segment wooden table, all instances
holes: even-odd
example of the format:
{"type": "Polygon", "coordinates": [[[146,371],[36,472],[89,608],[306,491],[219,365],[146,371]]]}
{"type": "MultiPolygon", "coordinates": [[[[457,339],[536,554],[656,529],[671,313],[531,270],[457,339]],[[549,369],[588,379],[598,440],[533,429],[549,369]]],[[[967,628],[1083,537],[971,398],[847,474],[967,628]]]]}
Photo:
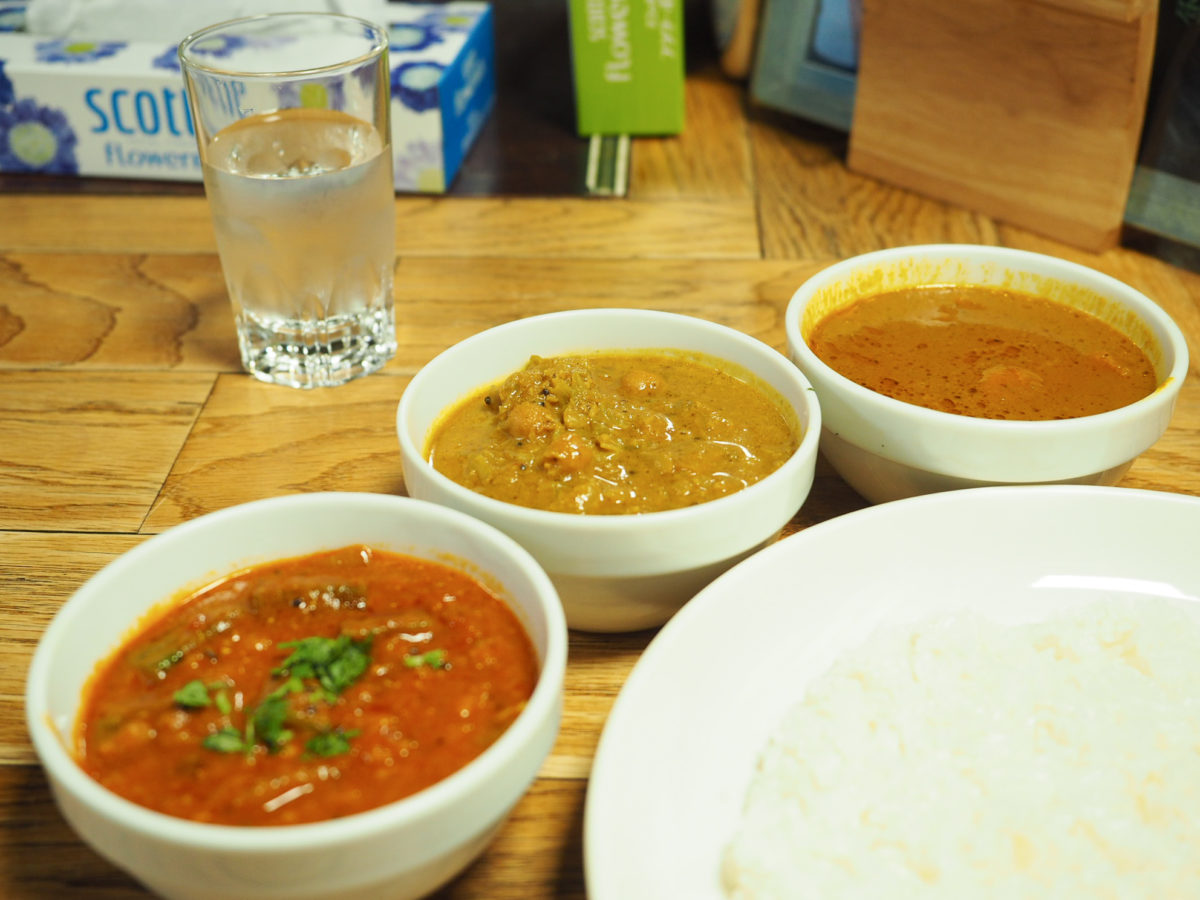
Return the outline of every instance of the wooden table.
{"type": "MultiPolygon", "coordinates": [[[[205,200],[196,190],[143,195],[0,192],[0,752],[0,896],[7,898],[138,898],[145,891],[78,842],[55,809],[24,729],[22,701],[25,673],[39,635],[55,611],[89,575],[148,536],[209,511],[258,498],[319,490],[404,491],[393,427],[394,407],[410,377],[441,348],[499,322],[552,310],[610,305],[663,309],[717,320],[784,349],[783,311],[795,287],[821,267],[852,254],[905,243],[976,242],[1025,248],[1067,257],[1121,278],[1160,301],[1188,335],[1193,360],[1200,360],[1200,275],[1126,248],[1095,256],[850,173],[844,167],[845,136],[746,110],[742,88],[704,70],[689,76],[687,131],[679,138],[635,141],[630,196],[623,200],[527,196],[398,197],[396,289],[400,351],[384,373],[334,389],[306,392],[264,385],[242,374],[205,200]]],[[[487,853],[439,898],[583,898],[582,821],[589,767],[608,710],[652,632],[618,636],[572,635],[562,732],[539,777],[487,853]]],[[[1200,379],[1193,370],[1168,433],[1133,465],[1124,486],[1200,494],[1200,379]]],[[[797,530],[865,504],[822,464],[810,498],[792,525],[797,530]]]]}

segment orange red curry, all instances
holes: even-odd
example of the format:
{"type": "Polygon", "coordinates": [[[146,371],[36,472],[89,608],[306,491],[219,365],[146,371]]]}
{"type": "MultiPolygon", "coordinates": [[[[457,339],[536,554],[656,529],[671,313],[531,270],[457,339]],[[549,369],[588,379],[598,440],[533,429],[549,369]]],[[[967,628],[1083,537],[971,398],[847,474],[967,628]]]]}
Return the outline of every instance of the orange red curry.
{"type": "Polygon", "coordinates": [[[863,298],[823,318],[813,329],[808,342],[814,353],[836,371],[865,387],[902,401],[952,413],[993,419],[1048,420],[1078,417],[1115,410],[1154,392],[1158,382],[1150,359],[1129,337],[1097,317],[1063,303],[1015,291],[979,286],[928,286],[889,292],[863,298]]]}
{"type": "Polygon", "coordinates": [[[135,803],[188,820],[235,825],[287,825],[345,816],[403,798],[455,772],[486,749],[516,719],[531,695],[539,673],[535,648],[511,609],[474,579],[451,567],[359,545],[242,570],[195,594],[147,624],[98,669],[89,686],[77,728],[77,754],[82,767],[100,783],[135,803]]]}

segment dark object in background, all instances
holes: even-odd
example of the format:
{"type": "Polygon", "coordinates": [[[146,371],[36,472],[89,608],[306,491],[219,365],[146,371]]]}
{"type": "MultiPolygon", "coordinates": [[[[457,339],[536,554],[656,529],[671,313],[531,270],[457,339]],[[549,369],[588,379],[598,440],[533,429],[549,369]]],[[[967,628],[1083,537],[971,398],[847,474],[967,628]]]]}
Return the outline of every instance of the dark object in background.
{"type": "Polygon", "coordinates": [[[571,196],[584,193],[588,148],[587,141],[576,136],[567,9],[563,0],[492,0],[496,45],[497,96],[495,106],[448,194],[464,196],[513,195],[571,196]]]}
{"type": "Polygon", "coordinates": [[[1200,3],[1195,0],[1165,0],[1159,9],[1158,32],[1146,123],[1125,217],[1126,224],[1169,242],[1147,250],[1180,265],[1200,271],[1200,3]]]}

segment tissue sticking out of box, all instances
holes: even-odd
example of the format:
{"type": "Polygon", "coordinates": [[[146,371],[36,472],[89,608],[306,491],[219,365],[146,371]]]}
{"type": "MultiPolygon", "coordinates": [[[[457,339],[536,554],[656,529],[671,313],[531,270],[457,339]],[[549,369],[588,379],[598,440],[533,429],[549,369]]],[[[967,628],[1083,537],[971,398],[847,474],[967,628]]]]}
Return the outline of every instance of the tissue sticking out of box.
{"type": "Polygon", "coordinates": [[[385,0],[310,0],[299,8],[295,0],[206,0],[190,3],[173,0],[29,0],[25,15],[25,33],[34,35],[77,38],[95,41],[179,41],[191,32],[225,20],[258,14],[301,11],[342,13],[382,23],[388,21],[389,3],[385,0]]]}

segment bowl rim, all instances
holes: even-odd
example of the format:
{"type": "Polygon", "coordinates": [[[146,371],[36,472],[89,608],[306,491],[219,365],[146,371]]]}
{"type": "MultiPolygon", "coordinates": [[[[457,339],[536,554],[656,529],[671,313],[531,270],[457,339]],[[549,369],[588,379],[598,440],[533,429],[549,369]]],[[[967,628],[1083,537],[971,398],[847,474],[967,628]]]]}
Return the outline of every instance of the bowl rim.
{"type": "Polygon", "coordinates": [[[1026,433],[1032,437],[1057,437],[1073,432],[1116,427],[1123,422],[1174,401],[1186,377],[1189,364],[1188,344],[1179,326],[1166,311],[1140,290],[1110,275],[1072,261],[1039,252],[992,245],[950,243],[909,245],[887,248],[842,259],[813,274],[794,293],[787,306],[784,325],[790,353],[822,379],[835,384],[856,403],[869,404],[890,415],[908,417],[915,427],[952,427],[958,429],[976,429],[981,437],[1002,434],[1009,438],[1026,433]],[[1050,276],[1068,282],[1074,274],[1080,282],[1092,282],[1109,290],[1106,296],[1114,296],[1157,332],[1161,332],[1162,351],[1173,354],[1173,362],[1152,393],[1126,405],[1100,413],[1055,420],[1011,420],[986,418],[947,412],[900,400],[860,385],[824,362],[814,353],[801,333],[800,323],[806,306],[817,290],[847,272],[899,258],[944,256],[949,259],[968,254],[982,259],[1009,264],[1009,268],[1021,270],[1020,262],[1036,261],[1060,270],[1063,274],[1050,276]]]}
{"type": "MultiPolygon", "coordinates": [[[[785,480],[794,480],[807,463],[816,458],[821,428],[821,411],[816,392],[806,375],[782,353],[765,342],[737,329],[702,318],[668,311],[617,307],[595,307],[553,312],[515,319],[473,334],[440,352],[416,373],[401,396],[396,409],[396,428],[403,463],[420,466],[423,474],[462,508],[478,509],[492,521],[504,521],[528,527],[541,527],[583,534],[609,534],[639,527],[668,527],[676,519],[691,519],[700,512],[717,516],[739,504],[750,503],[760,496],[776,492],[785,480]],[[502,501],[467,488],[439,472],[425,459],[424,448],[415,446],[406,427],[413,401],[424,382],[434,377],[438,368],[474,351],[478,345],[501,341],[506,336],[546,322],[586,322],[589,318],[619,318],[680,324],[732,341],[773,369],[796,391],[801,403],[795,403],[782,391],[757,372],[750,373],[769,385],[791,409],[798,420],[800,438],[793,453],[776,469],[755,483],[723,496],[689,506],[646,512],[602,514],[583,514],[539,509],[502,501]]],[[[632,342],[625,348],[633,352],[682,349],[653,342],[642,345],[632,342]]],[[[750,367],[710,351],[694,351],[699,354],[750,371],[750,367]]],[[[617,348],[601,347],[596,352],[617,348]]]]}
{"type": "MultiPolygon", "coordinates": [[[[527,550],[494,527],[463,513],[430,502],[397,495],[334,491],[305,493],[256,500],[204,514],[152,536],[109,562],[86,580],[57,611],[40,638],[28,670],[25,694],[26,723],[36,754],[56,790],[61,786],[79,803],[122,828],[161,843],[243,855],[328,850],[425,819],[452,807],[484,786],[534,737],[544,721],[559,715],[567,654],[567,630],[561,602],[549,577],[527,550]],[[46,699],[58,642],[81,610],[99,601],[108,582],[119,578],[163,547],[182,542],[242,515],[276,509],[286,511],[310,506],[319,509],[338,504],[389,506],[399,514],[440,519],[510,556],[531,584],[536,603],[546,621],[546,644],[533,694],[513,724],[476,758],[431,786],[394,802],[342,817],[295,825],[245,826],[198,822],[143,807],[109,790],[84,772],[49,717],[46,699]]],[[[96,656],[97,663],[115,648],[105,647],[96,656]]]]}

